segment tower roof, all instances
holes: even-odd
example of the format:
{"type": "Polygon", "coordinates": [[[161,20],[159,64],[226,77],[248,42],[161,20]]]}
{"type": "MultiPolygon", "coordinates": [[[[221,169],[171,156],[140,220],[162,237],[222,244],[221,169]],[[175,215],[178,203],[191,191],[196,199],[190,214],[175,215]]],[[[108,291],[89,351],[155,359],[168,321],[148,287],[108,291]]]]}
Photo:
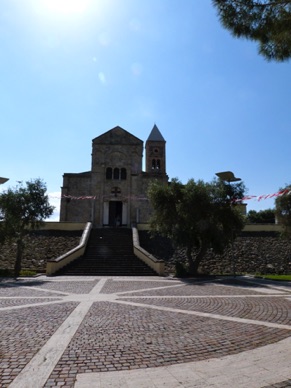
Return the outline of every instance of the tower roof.
{"type": "Polygon", "coordinates": [[[147,140],[148,141],[160,141],[165,142],[165,140],[162,135],[158,128],[155,124],[147,140]]]}

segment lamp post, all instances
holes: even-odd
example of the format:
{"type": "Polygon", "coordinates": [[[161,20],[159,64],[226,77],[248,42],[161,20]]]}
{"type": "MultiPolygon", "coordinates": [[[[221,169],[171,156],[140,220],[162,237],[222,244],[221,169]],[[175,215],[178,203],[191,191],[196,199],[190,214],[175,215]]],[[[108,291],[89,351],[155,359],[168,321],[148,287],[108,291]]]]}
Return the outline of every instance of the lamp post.
{"type": "Polygon", "coordinates": [[[234,173],[230,171],[226,171],[224,172],[220,172],[215,174],[223,181],[227,181],[229,184],[233,182],[241,181],[241,178],[239,178],[235,177],[234,173]]]}
{"type": "MultiPolygon", "coordinates": [[[[241,181],[241,178],[239,178],[235,177],[234,173],[230,171],[226,171],[224,172],[215,173],[221,180],[228,183],[229,187],[231,187],[231,183],[241,181]]],[[[232,254],[231,262],[232,260],[233,273],[234,278],[236,275],[236,265],[234,253],[233,242],[234,244],[233,234],[232,232],[231,246],[232,254]]]]}

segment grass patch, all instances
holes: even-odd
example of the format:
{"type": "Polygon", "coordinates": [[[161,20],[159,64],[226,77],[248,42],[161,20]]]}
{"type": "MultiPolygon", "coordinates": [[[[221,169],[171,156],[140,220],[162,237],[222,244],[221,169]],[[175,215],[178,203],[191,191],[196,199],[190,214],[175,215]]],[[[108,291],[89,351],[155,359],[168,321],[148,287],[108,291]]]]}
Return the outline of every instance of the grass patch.
{"type": "Polygon", "coordinates": [[[30,270],[21,270],[20,272],[20,276],[23,277],[31,277],[36,275],[37,274],[36,271],[30,270]]]}
{"type": "Polygon", "coordinates": [[[289,275],[257,275],[254,277],[259,278],[270,280],[281,281],[291,281],[291,274],[289,275]]]}

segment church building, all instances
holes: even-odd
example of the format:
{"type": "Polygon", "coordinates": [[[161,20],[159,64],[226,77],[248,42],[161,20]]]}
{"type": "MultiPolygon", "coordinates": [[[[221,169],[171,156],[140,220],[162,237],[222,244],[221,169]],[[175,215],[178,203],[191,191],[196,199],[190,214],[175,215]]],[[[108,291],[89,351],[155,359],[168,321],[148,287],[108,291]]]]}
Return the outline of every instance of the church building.
{"type": "Polygon", "coordinates": [[[148,223],[151,212],[151,208],[147,195],[147,191],[150,181],[156,179],[165,184],[169,183],[166,171],[166,142],[155,124],[145,144],[145,172],[142,167],[144,146],[143,141],[118,126],[92,140],[92,157],[91,170],[80,173],[64,173],[63,181],[60,216],[60,222],[92,222],[94,227],[119,226],[125,226],[130,227],[134,224],[141,224],[148,223]]]}

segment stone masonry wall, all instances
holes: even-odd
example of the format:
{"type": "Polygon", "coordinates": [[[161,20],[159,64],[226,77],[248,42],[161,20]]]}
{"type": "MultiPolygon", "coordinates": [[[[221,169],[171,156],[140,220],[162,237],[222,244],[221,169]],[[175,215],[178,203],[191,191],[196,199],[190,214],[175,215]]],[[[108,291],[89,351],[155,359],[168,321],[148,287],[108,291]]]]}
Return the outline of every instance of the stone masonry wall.
{"type": "MultiPolygon", "coordinates": [[[[54,258],[56,258],[61,255],[72,249],[78,245],[83,231],[71,231],[49,230],[41,230],[32,232],[27,236],[25,238],[25,247],[24,256],[22,262],[22,269],[28,269],[43,273],[45,272],[47,260],[54,258]]],[[[16,240],[12,240],[11,242],[6,242],[2,247],[0,244],[0,269],[13,269],[16,255],[16,240]]]]}
{"type": "MultiPolygon", "coordinates": [[[[200,267],[200,272],[204,274],[233,274],[233,258],[235,262],[236,273],[291,273],[291,242],[281,238],[278,234],[271,232],[243,232],[241,236],[236,239],[233,245],[233,252],[230,246],[223,255],[215,255],[209,250],[200,267]]],[[[30,269],[39,272],[45,272],[46,264],[47,260],[57,257],[72,249],[79,244],[82,231],[69,231],[43,230],[32,232],[26,239],[26,247],[22,264],[22,269],[30,269]]],[[[184,249],[174,249],[170,240],[160,236],[151,238],[147,231],[139,231],[140,245],[149,252],[158,258],[163,259],[166,263],[166,273],[173,273],[177,261],[186,262],[186,257],[184,249]]],[[[16,252],[16,241],[0,246],[0,269],[13,269],[16,252]]]]}
{"type": "MultiPolygon", "coordinates": [[[[230,246],[223,255],[216,255],[209,251],[200,265],[200,272],[204,274],[232,274],[234,269],[233,265],[235,262],[235,267],[236,273],[291,273],[291,241],[283,239],[277,234],[273,232],[243,232],[241,236],[236,239],[233,245],[233,251],[230,246]]],[[[158,258],[166,260],[166,270],[169,273],[174,271],[175,263],[179,261],[186,263],[185,249],[173,249],[170,240],[160,237],[150,238],[148,231],[139,231],[140,241],[140,245],[158,258]]]]}

